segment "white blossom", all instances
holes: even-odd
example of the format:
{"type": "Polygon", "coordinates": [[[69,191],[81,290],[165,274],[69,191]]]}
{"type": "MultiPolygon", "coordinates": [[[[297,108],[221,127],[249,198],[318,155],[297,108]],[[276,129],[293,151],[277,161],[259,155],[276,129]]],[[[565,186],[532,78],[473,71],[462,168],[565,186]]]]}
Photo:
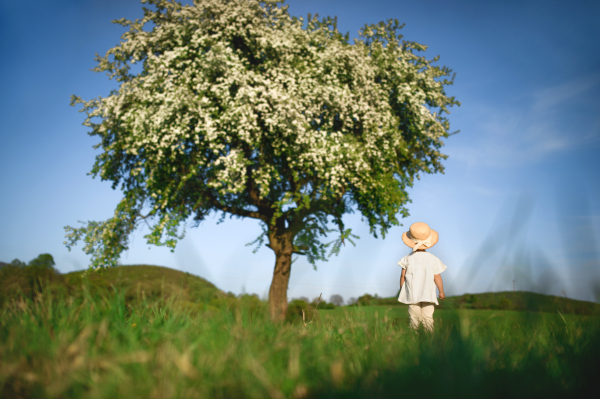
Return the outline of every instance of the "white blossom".
{"type": "Polygon", "coordinates": [[[110,264],[127,245],[127,237],[139,222],[142,209],[151,209],[146,221],[156,220],[148,242],[172,246],[182,234],[177,227],[190,216],[216,209],[247,217],[246,205],[261,208],[266,202],[273,213],[257,217],[270,227],[278,217],[297,222],[296,234],[316,226],[307,222],[312,211],[328,213],[341,224],[342,214],[356,208],[365,216],[373,232],[378,225],[382,233],[398,222],[397,213],[406,214],[407,190],[417,173],[443,171],[443,155],[438,150],[450,127],[441,113],[458,102],[446,95],[442,87],[450,82],[436,80],[450,73],[415,53],[426,46],[401,41],[398,22],[366,26],[353,44],[346,41],[330,21],[294,20],[277,1],[235,0],[197,0],[192,7],[165,0],[147,0],[164,11],[148,11],[141,20],[118,22],[129,28],[118,45],[97,59],[96,71],[104,71],[121,83],[118,90],[106,97],[85,101],[75,98],[72,103],[82,103],[92,135],[100,136],[103,153],[98,156],[92,174],[123,185],[125,197],[112,220],[80,229],[69,228],[71,243],[84,238],[86,252],[96,254],[94,266],[110,264]],[[137,75],[128,74],[130,65],[141,62],[144,71],[137,75]],[[259,201],[249,194],[252,187],[257,190],[259,201]]]}

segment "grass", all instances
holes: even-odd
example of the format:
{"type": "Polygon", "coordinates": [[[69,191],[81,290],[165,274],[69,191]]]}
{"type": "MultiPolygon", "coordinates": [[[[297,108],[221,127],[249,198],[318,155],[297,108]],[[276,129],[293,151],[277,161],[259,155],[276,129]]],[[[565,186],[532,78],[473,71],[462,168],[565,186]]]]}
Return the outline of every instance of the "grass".
{"type": "MultiPolygon", "coordinates": [[[[503,310],[524,311],[556,313],[558,311],[564,314],[569,314],[592,315],[600,316],[600,304],[591,302],[576,300],[568,298],[522,291],[512,292],[501,292],[470,294],[467,293],[459,296],[453,296],[447,297],[444,301],[440,301],[438,309],[467,309],[490,310],[503,310]]],[[[397,297],[379,298],[366,294],[358,299],[357,306],[406,306],[398,303],[397,297]]]]}
{"type": "MultiPolygon", "coordinates": [[[[82,279],[80,274],[72,273],[48,280],[42,291],[25,292],[28,286],[25,279],[22,287],[15,283],[20,276],[9,276],[10,290],[4,289],[4,301],[0,307],[0,398],[296,398],[383,398],[405,395],[456,397],[547,397],[584,396],[594,386],[600,364],[600,318],[594,315],[570,314],[544,307],[541,311],[482,310],[461,308],[459,299],[435,310],[435,334],[409,330],[406,306],[354,306],[323,310],[305,309],[313,322],[305,326],[300,315],[283,324],[274,324],[269,321],[266,303],[248,295],[238,298],[221,291],[205,280],[169,269],[149,266],[127,266],[82,279]]],[[[296,313],[307,304],[296,302],[296,313]]]]}
{"type": "MultiPolygon", "coordinates": [[[[499,310],[441,309],[437,308],[434,313],[436,331],[455,327],[462,337],[469,337],[473,325],[476,331],[480,326],[487,325],[493,326],[498,328],[524,326],[529,328],[545,326],[563,327],[567,329],[571,326],[593,326],[600,322],[600,318],[596,316],[565,314],[560,313],[508,311],[499,310]]],[[[343,307],[330,311],[320,311],[320,316],[328,323],[333,324],[341,320],[350,319],[360,320],[368,324],[391,324],[404,329],[409,323],[407,307],[377,306],[368,307],[343,307]]]]}
{"type": "Polygon", "coordinates": [[[53,298],[51,294],[39,295],[33,302],[25,297],[5,304],[0,315],[0,397],[77,398],[192,398],[211,397],[269,398],[387,397],[406,394],[442,395],[446,397],[504,397],[559,396],[582,394],[591,387],[600,364],[598,317],[506,311],[450,310],[435,311],[436,329],[434,335],[408,330],[405,309],[388,307],[340,308],[320,312],[321,317],[307,327],[300,323],[274,324],[268,321],[266,307],[245,306],[243,301],[233,310],[226,307],[202,312],[186,310],[176,306],[177,299],[139,299],[137,304],[127,304],[125,290],[115,290],[103,296],[87,294],[78,299],[53,298]]]}

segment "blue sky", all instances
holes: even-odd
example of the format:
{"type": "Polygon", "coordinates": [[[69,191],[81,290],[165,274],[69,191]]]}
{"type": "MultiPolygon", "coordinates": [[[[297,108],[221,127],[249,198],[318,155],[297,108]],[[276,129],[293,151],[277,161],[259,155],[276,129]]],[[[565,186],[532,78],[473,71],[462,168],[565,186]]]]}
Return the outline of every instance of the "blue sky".
{"type": "MultiPolygon", "coordinates": [[[[362,25],[395,18],[404,23],[405,39],[428,45],[427,58],[440,55],[439,65],[448,65],[456,74],[455,84],[447,91],[463,103],[450,114],[451,129],[462,131],[448,139],[443,150],[448,156],[445,175],[426,175],[411,190],[410,215],[382,241],[369,236],[367,227],[355,213],[346,221],[361,238],[328,262],[320,263],[316,272],[302,257],[293,266],[288,297],[341,294],[345,299],[369,293],[389,297],[398,291],[399,268],[396,262],[410,250],[401,243],[401,235],[412,222],[424,221],[440,233],[440,241],[431,251],[449,267],[443,275],[447,296],[471,292],[513,290],[529,290],[593,301],[595,284],[600,280],[600,178],[600,111],[600,26],[595,18],[600,14],[599,1],[371,1],[288,0],[291,15],[338,15],[338,28],[354,37],[362,25]]],[[[64,225],[77,225],[77,221],[103,220],[111,216],[121,195],[106,183],[86,175],[94,163],[96,139],[88,137],[82,114],[68,104],[72,93],[86,99],[107,95],[115,85],[106,76],[89,71],[94,67],[94,53],[103,54],[117,43],[125,28],[110,23],[111,19],[142,17],[141,4],[135,0],[19,1],[0,0],[1,93],[0,102],[0,261],[8,262],[16,258],[27,261],[42,253],[52,253],[61,273],[86,268],[89,260],[79,246],[69,252],[64,246],[64,225]]],[[[190,230],[174,253],[145,244],[143,229],[135,233],[130,250],[122,256],[122,264],[152,264],[170,267],[203,276],[225,291],[267,294],[275,257],[267,247],[254,254],[247,245],[261,232],[256,221],[227,220],[217,226],[215,217],[190,230]]]]}

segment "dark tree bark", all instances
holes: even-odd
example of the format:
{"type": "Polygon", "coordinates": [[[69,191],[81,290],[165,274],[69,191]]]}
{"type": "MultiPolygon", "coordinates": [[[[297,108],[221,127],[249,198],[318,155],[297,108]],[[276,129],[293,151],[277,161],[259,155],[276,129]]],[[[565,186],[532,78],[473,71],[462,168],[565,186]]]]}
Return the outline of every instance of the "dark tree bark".
{"type": "Polygon", "coordinates": [[[285,227],[279,224],[268,231],[269,246],[274,251],[276,257],[273,277],[269,292],[269,307],[271,319],[277,322],[284,321],[288,307],[287,292],[291,270],[291,264],[293,249],[293,235],[291,231],[285,229],[285,227]]]}

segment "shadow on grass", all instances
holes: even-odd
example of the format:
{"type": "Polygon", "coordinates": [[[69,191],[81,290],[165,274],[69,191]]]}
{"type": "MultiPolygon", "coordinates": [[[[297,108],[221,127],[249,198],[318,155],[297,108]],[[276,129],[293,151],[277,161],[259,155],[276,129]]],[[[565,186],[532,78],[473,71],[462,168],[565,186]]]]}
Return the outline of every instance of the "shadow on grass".
{"type": "MultiPolygon", "coordinates": [[[[306,398],[383,398],[400,397],[489,398],[588,397],[595,389],[600,367],[600,335],[597,323],[589,330],[584,332],[579,325],[563,326],[544,323],[537,314],[528,314],[514,319],[520,323],[508,326],[488,325],[476,322],[465,326],[465,319],[457,315],[440,320],[433,336],[422,330],[412,334],[412,350],[406,355],[408,362],[376,363],[359,375],[347,376],[344,370],[353,367],[348,363],[331,370],[330,379],[311,390],[306,398]],[[514,342],[488,340],[493,334],[505,328],[504,334],[515,334],[514,342]],[[522,327],[526,331],[512,332],[522,327]],[[536,325],[545,331],[536,330],[536,325]]],[[[402,318],[393,324],[399,326],[406,323],[402,318]]]]}

